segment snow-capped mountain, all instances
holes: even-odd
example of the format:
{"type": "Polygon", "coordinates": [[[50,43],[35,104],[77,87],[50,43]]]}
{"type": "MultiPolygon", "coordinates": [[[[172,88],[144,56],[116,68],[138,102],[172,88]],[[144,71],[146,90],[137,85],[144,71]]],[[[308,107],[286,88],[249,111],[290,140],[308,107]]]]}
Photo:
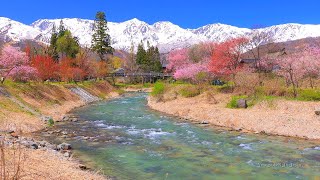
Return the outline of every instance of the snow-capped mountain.
{"type": "Polygon", "coordinates": [[[26,25],[16,21],[14,21],[10,19],[2,17],[0,17],[0,36],[3,36],[4,39],[6,39],[14,41],[19,41],[22,39],[35,39],[39,38],[42,34],[41,31],[36,29],[31,26],[26,25]]]}
{"type": "MultiPolygon", "coordinates": [[[[120,23],[108,22],[109,32],[112,39],[112,46],[117,49],[125,50],[129,50],[132,44],[136,47],[142,40],[146,47],[148,41],[152,45],[158,46],[161,52],[167,52],[173,49],[183,47],[187,47],[193,44],[206,41],[221,42],[231,38],[245,36],[250,37],[253,33],[252,29],[234,27],[229,25],[219,24],[211,24],[195,29],[184,29],[170,22],[165,21],[156,23],[151,25],[134,18],[134,19],[120,23]]],[[[22,23],[5,18],[0,17],[0,37],[9,41],[18,41],[28,39],[36,40],[41,42],[48,43],[50,38],[52,29],[54,24],[58,29],[61,19],[68,30],[71,30],[72,34],[78,37],[81,45],[86,46],[90,46],[93,32],[93,20],[73,18],[57,19],[41,19],[29,25],[22,24],[22,23]]],[[[283,42],[306,38],[309,37],[320,37],[320,25],[283,24],[260,29],[258,30],[269,34],[277,42],[283,42]]]]}

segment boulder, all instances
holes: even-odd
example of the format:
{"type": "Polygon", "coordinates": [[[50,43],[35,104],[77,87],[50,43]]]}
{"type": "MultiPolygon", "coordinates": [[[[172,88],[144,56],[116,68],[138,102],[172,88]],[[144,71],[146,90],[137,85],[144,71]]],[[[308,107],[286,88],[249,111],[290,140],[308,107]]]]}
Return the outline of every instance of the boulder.
{"type": "Polygon", "coordinates": [[[38,149],[39,148],[37,144],[35,143],[31,143],[30,146],[31,149],[38,149]]]}
{"type": "Polygon", "coordinates": [[[315,109],[315,114],[319,116],[320,116],[320,108],[316,110],[315,109]]]}
{"type": "Polygon", "coordinates": [[[46,147],[46,149],[51,150],[59,151],[58,150],[58,149],[56,145],[52,144],[47,144],[46,147]]]}
{"type": "Polygon", "coordinates": [[[41,141],[37,143],[42,147],[46,147],[49,143],[45,141],[41,141]]]}
{"type": "Polygon", "coordinates": [[[61,143],[63,144],[59,144],[57,147],[58,150],[68,150],[72,149],[71,145],[67,143],[61,143]]]}
{"type": "Polygon", "coordinates": [[[79,164],[79,168],[83,170],[86,170],[87,168],[85,165],[81,164],[79,164]]]}
{"type": "Polygon", "coordinates": [[[201,121],[200,124],[209,124],[209,122],[207,121],[201,121]]]}
{"type": "Polygon", "coordinates": [[[65,152],[63,155],[63,156],[68,158],[71,157],[71,152],[65,152]]]}
{"type": "Polygon", "coordinates": [[[47,121],[54,119],[50,116],[41,116],[41,120],[45,122],[49,122],[47,121]]]}
{"type": "Polygon", "coordinates": [[[0,134],[11,134],[15,132],[16,131],[10,130],[0,130],[0,134]]]}
{"type": "Polygon", "coordinates": [[[65,115],[62,119],[62,121],[68,121],[70,117],[68,116],[70,115],[65,115]]]}
{"type": "Polygon", "coordinates": [[[248,107],[247,102],[247,100],[245,99],[239,99],[237,102],[237,108],[245,108],[246,109],[248,107]]]}

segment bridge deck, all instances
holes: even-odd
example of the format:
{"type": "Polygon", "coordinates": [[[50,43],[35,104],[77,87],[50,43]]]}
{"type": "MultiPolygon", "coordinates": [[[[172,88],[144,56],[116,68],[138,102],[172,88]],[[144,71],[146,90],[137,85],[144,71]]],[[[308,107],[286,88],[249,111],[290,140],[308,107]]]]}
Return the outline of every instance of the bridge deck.
{"type": "Polygon", "coordinates": [[[138,77],[136,76],[143,77],[172,77],[172,74],[166,73],[109,73],[108,76],[111,77],[138,77]]]}

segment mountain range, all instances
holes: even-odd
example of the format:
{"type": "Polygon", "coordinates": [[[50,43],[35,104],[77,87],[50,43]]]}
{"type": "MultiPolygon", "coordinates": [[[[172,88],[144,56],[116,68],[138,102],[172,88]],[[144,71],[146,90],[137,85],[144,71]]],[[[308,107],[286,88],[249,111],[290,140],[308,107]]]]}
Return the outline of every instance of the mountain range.
{"type": "MultiPolygon", "coordinates": [[[[167,21],[158,22],[151,25],[135,18],[121,23],[108,22],[109,32],[112,39],[112,46],[117,49],[127,51],[134,45],[135,47],[142,41],[146,46],[148,41],[150,45],[159,46],[160,52],[165,53],[177,48],[183,47],[187,47],[200,42],[212,41],[213,42],[221,42],[231,38],[240,37],[240,36],[249,37],[253,34],[253,30],[246,28],[242,28],[218,23],[206,25],[195,29],[185,29],[167,21]]],[[[53,25],[57,27],[59,26],[61,19],[68,30],[71,31],[73,35],[78,37],[79,41],[82,46],[90,46],[93,32],[93,20],[75,18],[53,19],[40,19],[29,25],[24,24],[4,17],[0,17],[0,40],[7,42],[13,41],[17,42],[25,40],[32,40],[48,44],[47,43],[49,42],[53,25]]],[[[258,30],[267,33],[276,42],[284,42],[307,38],[320,37],[320,25],[307,25],[291,23],[262,28],[258,30]]]]}

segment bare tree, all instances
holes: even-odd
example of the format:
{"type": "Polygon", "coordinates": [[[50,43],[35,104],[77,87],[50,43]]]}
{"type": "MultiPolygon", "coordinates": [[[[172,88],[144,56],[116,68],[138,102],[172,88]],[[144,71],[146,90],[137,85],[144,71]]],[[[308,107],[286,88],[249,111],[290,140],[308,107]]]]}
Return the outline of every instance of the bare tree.
{"type": "MultiPolygon", "coordinates": [[[[250,51],[254,59],[255,59],[254,66],[258,71],[258,72],[261,71],[261,64],[260,62],[262,54],[262,46],[270,44],[272,44],[274,41],[272,35],[264,31],[262,31],[261,26],[255,26],[252,30],[252,31],[251,35],[249,39],[249,43],[250,51]]],[[[265,46],[265,47],[269,49],[267,46],[265,46]]]]}

